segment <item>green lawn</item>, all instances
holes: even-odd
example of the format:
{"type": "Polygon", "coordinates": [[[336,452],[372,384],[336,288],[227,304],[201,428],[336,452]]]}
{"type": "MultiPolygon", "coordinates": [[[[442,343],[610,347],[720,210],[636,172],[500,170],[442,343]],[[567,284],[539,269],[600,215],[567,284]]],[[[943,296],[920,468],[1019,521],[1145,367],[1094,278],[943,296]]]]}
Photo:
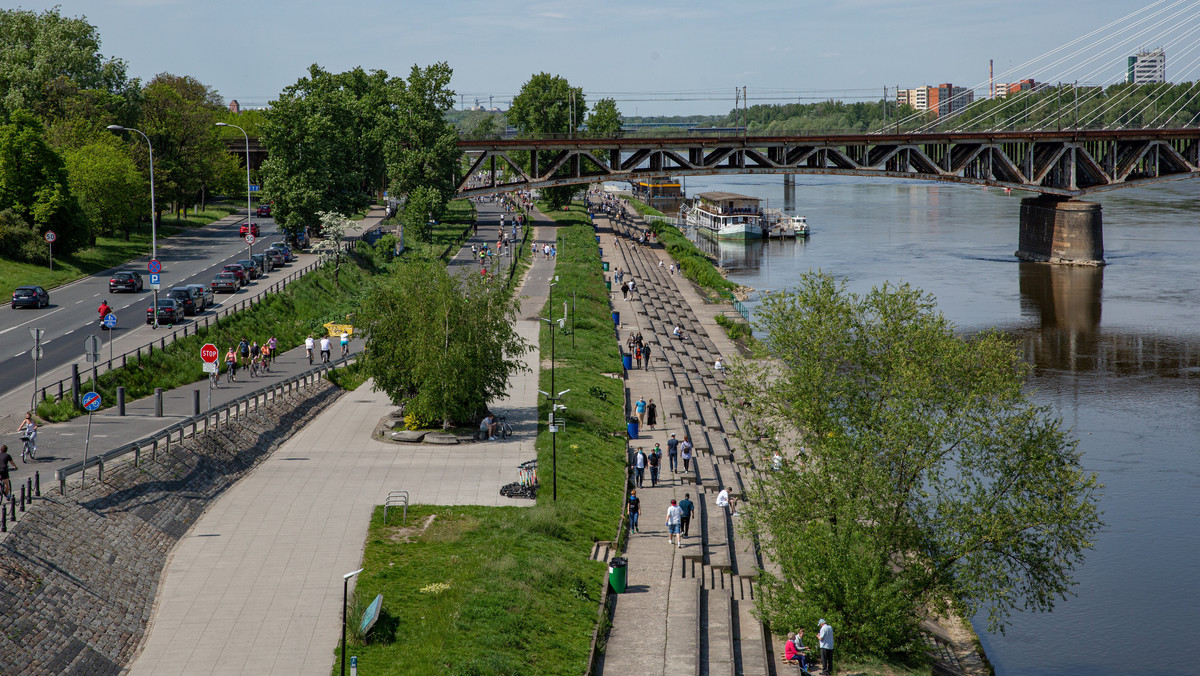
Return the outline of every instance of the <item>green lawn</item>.
{"type": "MultiPolygon", "coordinates": [[[[458,199],[449,202],[442,220],[433,227],[430,242],[419,241],[414,235],[406,229],[405,238],[406,250],[404,256],[440,258],[451,245],[463,241],[467,228],[475,223],[475,208],[473,203],[466,199],[458,199]]],[[[455,254],[453,248],[449,254],[455,254]]]]}
{"type": "MultiPolygon", "coordinates": [[[[382,525],[382,508],[377,509],[370,528],[356,594],[366,602],[382,592],[385,612],[367,646],[351,644],[349,654],[358,656],[362,674],[579,674],[585,672],[606,567],[589,559],[593,541],[614,538],[622,508],[625,457],[623,381],[601,375],[621,371],[594,233],[582,210],[554,215],[575,225],[565,231],[566,243],[557,262],[554,307],[561,314],[561,301],[575,290],[577,303],[575,348],[569,334],[556,334],[556,390],[572,389],[563,402],[568,405],[566,430],[557,437],[558,501],[552,501],[551,436],[543,429],[537,442],[541,487],[535,507],[417,506],[409,510],[409,524],[418,526],[435,517],[423,533],[382,525]]],[[[542,360],[550,358],[549,328],[545,328],[540,339],[542,360]]],[[[539,388],[550,391],[550,373],[542,370],[539,388]]],[[[538,417],[544,421],[550,409],[542,402],[538,417]]]]}
{"type": "MultiPolygon", "coordinates": [[[[147,223],[131,234],[129,242],[123,236],[109,237],[98,237],[95,247],[78,251],[68,256],[54,255],[52,273],[47,265],[35,265],[19,261],[0,259],[0,290],[9,291],[19,285],[38,285],[50,289],[113,267],[117,267],[135,258],[149,254],[151,250],[151,233],[147,223]]],[[[165,214],[162,219],[157,232],[160,241],[173,235],[185,228],[207,225],[236,211],[238,207],[226,204],[212,204],[208,210],[178,220],[165,214]]]]}

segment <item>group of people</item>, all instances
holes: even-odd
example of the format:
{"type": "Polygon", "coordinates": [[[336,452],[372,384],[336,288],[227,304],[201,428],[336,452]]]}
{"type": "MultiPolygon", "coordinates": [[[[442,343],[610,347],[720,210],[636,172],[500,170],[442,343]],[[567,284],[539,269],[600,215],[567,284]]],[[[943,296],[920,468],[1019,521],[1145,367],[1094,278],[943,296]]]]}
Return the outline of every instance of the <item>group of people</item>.
{"type": "MultiPolygon", "coordinates": [[[[791,663],[797,664],[806,672],[811,669],[807,652],[808,648],[804,643],[804,629],[799,629],[794,632],[789,632],[784,648],[784,660],[791,663]]],[[[833,654],[834,644],[833,629],[823,618],[818,621],[818,646],[820,651],[821,675],[829,675],[833,673],[833,654]]]]}
{"type": "MultiPolygon", "coordinates": [[[[632,355],[636,368],[646,370],[650,370],[651,347],[643,338],[640,331],[636,332],[630,332],[626,345],[628,354],[632,355]]],[[[653,423],[651,423],[651,429],[653,429],[653,423]]]]}
{"type": "Polygon", "coordinates": [[[647,402],[643,396],[635,405],[635,412],[639,426],[644,425],[653,431],[657,423],[657,406],[652,398],[647,402]]]}
{"type": "MultiPolygon", "coordinates": [[[[685,493],[684,499],[677,501],[672,499],[666,513],[665,525],[668,531],[669,541],[673,546],[678,547],[682,546],[682,539],[688,537],[691,519],[695,513],[694,503],[690,499],[690,493],[685,493]]],[[[635,533],[640,532],[640,514],[641,502],[636,489],[630,491],[628,500],[629,506],[630,531],[635,533]]]]}
{"type": "MultiPolygon", "coordinates": [[[[273,336],[260,345],[257,340],[251,341],[244,337],[236,346],[232,346],[227,349],[224,360],[227,370],[227,377],[229,382],[236,382],[236,375],[239,368],[248,369],[252,377],[269,371],[270,363],[274,358],[278,340],[273,336]]],[[[219,387],[218,381],[214,378],[213,387],[219,387]]]]}

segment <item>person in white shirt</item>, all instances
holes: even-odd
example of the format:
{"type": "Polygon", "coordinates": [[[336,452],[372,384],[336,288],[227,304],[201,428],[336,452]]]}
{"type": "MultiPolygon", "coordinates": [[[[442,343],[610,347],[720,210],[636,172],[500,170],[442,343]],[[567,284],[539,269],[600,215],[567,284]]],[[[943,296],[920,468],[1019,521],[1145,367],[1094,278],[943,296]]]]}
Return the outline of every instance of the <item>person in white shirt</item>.
{"type": "Polygon", "coordinates": [[[736,506],[737,502],[736,498],[730,496],[731,487],[724,487],[718,494],[716,501],[716,505],[720,507],[729,507],[732,516],[737,516],[736,506]]]}
{"type": "Polygon", "coordinates": [[[676,500],[672,499],[666,514],[666,525],[668,530],[670,543],[677,547],[682,545],[680,536],[681,530],[681,525],[682,509],[677,505],[676,500]]]}
{"type": "Polygon", "coordinates": [[[328,363],[330,359],[331,343],[328,336],[323,336],[320,342],[320,348],[322,363],[328,363]]]}
{"type": "Polygon", "coordinates": [[[820,619],[819,624],[818,639],[821,657],[822,667],[822,674],[833,674],[833,656],[834,640],[832,627],[826,623],[825,619],[820,619]]]}
{"type": "Polygon", "coordinates": [[[722,362],[720,358],[715,360],[714,370],[718,372],[724,372],[724,367],[722,362]]]}
{"type": "Polygon", "coordinates": [[[312,336],[308,335],[305,341],[305,347],[308,359],[310,366],[313,362],[313,350],[315,346],[315,342],[312,336]]]}

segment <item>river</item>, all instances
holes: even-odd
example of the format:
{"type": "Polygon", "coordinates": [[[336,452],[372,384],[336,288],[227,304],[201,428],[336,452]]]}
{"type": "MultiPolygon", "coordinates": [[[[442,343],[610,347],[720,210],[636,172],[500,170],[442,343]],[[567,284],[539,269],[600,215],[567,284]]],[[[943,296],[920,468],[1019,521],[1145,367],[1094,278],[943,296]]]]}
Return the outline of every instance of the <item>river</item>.
{"type": "MultiPolygon", "coordinates": [[[[733,281],[764,291],[786,289],[800,273],[815,268],[847,280],[856,292],[887,282],[907,282],[936,296],[940,310],[964,332],[996,327],[1019,337],[1034,368],[1028,387],[1035,401],[1051,405],[1079,440],[1084,465],[1104,482],[1101,501],[1105,526],[1076,576],[1076,595],[1058,603],[1052,613],[1015,613],[1005,634],[988,633],[983,613],[974,621],[988,656],[999,675],[1111,673],[1200,674],[1200,582],[1200,367],[1200,181],[1184,181],[1116,191],[1093,198],[1102,203],[1107,266],[1078,269],[1017,261],[1019,194],[968,186],[841,177],[797,176],[794,211],[807,217],[814,233],[808,240],[711,245],[733,281]]],[[[689,196],[708,190],[724,190],[766,198],[772,207],[785,207],[782,176],[691,177],[685,184],[689,196]]]]}

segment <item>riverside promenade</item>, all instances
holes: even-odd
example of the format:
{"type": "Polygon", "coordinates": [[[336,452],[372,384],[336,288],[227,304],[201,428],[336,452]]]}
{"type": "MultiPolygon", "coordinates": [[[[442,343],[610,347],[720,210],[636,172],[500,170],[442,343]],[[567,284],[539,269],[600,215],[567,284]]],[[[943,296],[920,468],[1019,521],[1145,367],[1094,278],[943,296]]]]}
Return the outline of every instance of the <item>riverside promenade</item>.
{"type": "MultiPolygon", "coordinates": [[[[343,574],[359,568],[370,516],[390,490],[408,490],[412,503],[501,505],[528,504],[499,496],[498,487],[515,479],[517,463],[536,457],[539,310],[546,303],[555,262],[535,258],[517,293],[523,299],[516,330],[536,348],[524,356],[529,371],[515,376],[507,397],[492,404],[494,410],[507,412],[516,432],[509,440],[446,446],[393,444],[371,436],[379,420],[396,409],[384,394],[371,391],[370,382],[337,401],[214,503],[178,545],[164,574],[155,612],[143,648],[128,673],[153,675],[243,673],[328,676],[340,634],[343,574]]],[[[483,202],[480,206],[480,239],[493,235],[499,216],[498,206],[483,202]]],[[[535,241],[555,241],[555,225],[531,218],[535,241]]],[[[470,240],[454,261],[470,271],[470,240]]]]}

